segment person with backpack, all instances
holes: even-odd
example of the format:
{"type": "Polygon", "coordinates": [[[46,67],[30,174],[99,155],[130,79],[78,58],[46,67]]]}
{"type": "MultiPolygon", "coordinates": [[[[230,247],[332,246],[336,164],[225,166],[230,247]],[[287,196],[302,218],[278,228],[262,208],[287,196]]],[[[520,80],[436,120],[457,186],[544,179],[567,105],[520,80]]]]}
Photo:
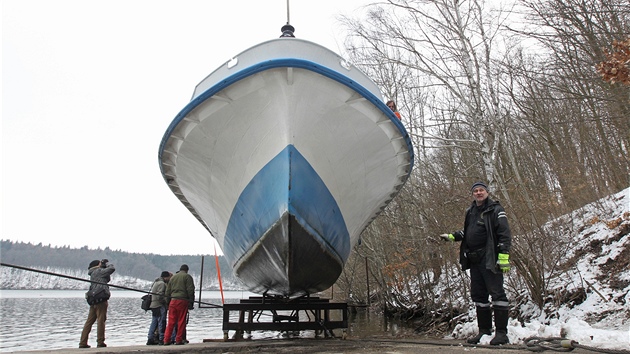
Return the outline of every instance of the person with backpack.
{"type": "Polygon", "coordinates": [[[108,284],[106,285],[111,279],[111,275],[115,270],[114,264],[109,264],[107,259],[91,261],[88,267],[88,274],[90,277],[91,284],[86,297],[90,306],[88,317],[84,325],[79,344],[79,348],[91,348],[88,344],[88,338],[94,323],[97,322],[97,347],[108,347],[105,343],[105,324],[107,315],[108,301],[111,295],[108,284]]]}
{"type": "Polygon", "coordinates": [[[149,308],[152,313],[152,320],[149,328],[147,345],[154,345],[163,344],[164,338],[167,310],[167,303],[165,295],[167,285],[172,275],[169,271],[163,271],[159,277],[153,283],[150,291],[151,293],[151,303],[149,308]],[[156,328],[158,333],[156,339],[156,328]]]}
{"type": "Polygon", "coordinates": [[[494,311],[494,318],[496,333],[490,344],[494,345],[509,344],[507,327],[509,316],[509,302],[504,287],[504,274],[510,271],[509,255],[511,244],[511,232],[508,224],[507,215],[500,203],[489,198],[489,187],[483,182],[475,182],[471,188],[471,193],[474,199],[471,206],[467,209],[465,218],[464,229],[448,234],[441,234],[440,238],[446,241],[460,241],[460,263],[464,271],[470,268],[470,294],[476,308],[477,320],[479,331],[477,335],[466,341],[471,344],[478,344],[484,335],[492,335],[492,316],[494,311]],[[491,296],[492,302],[488,301],[491,296]]]}

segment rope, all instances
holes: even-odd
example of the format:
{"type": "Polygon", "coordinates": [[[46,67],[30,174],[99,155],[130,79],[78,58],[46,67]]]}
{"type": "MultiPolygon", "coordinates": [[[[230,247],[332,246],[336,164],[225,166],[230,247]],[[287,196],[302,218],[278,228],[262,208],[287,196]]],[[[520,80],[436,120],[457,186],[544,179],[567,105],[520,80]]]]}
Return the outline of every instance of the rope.
{"type": "Polygon", "coordinates": [[[572,351],[577,343],[577,342],[560,337],[551,337],[547,338],[533,337],[528,338],[524,339],[524,344],[527,349],[534,352],[541,352],[547,350],[557,351],[561,352],[565,352],[572,351]]]}
{"type": "MultiPolygon", "coordinates": [[[[548,350],[562,352],[568,352],[578,348],[596,352],[612,354],[630,354],[630,350],[609,349],[599,348],[581,345],[577,342],[569,339],[558,337],[540,338],[542,337],[529,337],[524,340],[525,349],[535,352],[542,352],[548,350]]],[[[361,341],[368,342],[386,342],[399,343],[418,344],[442,346],[449,344],[444,341],[418,340],[398,340],[374,338],[361,338],[361,341]]],[[[519,345],[487,345],[456,342],[449,346],[458,346],[497,349],[501,349],[502,351],[511,350],[524,350],[523,346],[519,345]]]]}
{"type": "MultiPolygon", "coordinates": [[[[62,274],[55,273],[26,267],[4,263],[0,263],[0,265],[17,269],[50,275],[69,279],[86,282],[97,284],[108,285],[106,286],[127,290],[155,295],[160,295],[160,294],[148,292],[144,290],[140,290],[127,287],[119,285],[112,284],[99,282],[85,279],[62,274]]],[[[195,303],[207,305],[212,308],[221,308],[224,306],[203,302],[199,300],[195,303]]]]}
{"type": "Polygon", "coordinates": [[[615,354],[630,354],[630,350],[609,349],[599,348],[582,345],[575,341],[560,337],[555,337],[543,338],[534,336],[525,339],[524,344],[528,350],[535,352],[540,352],[548,350],[563,352],[571,351],[576,348],[579,348],[597,352],[615,354]]]}

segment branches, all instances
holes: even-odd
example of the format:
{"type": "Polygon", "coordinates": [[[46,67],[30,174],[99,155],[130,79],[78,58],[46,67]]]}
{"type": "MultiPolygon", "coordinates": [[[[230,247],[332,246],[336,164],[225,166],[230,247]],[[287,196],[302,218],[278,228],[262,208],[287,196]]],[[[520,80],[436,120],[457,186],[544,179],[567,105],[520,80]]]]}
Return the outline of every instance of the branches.
{"type": "Polygon", "coordinates": [[[601,50],[621,34],[630,32],[630,6],[623,0],[515,0],[523,6],[506,11],[492,8],[482,0],[387,0],[371,7],[365,20],[344,19],[350,34],[346,43],[352,60],[374,80],[388,98],[396,100],[415,149],[417,160],[409,180],[395,199],[364,233],[358,255],[369,257],[371,275],[378,286],[370,289],[407,306],[465,308],[467,304],[466,273],[459,271],[456,248],[430,242],[435,235],[462,228],[464,210],[470,201],[468,190],[473,180],[484,179],[493,184],[493,199],[500,199],[509,216],[513,234],[521,238],[515,251],[514,290],[528,288],[530,299],[540,305],[546,300],[549,285],[560,272],[557,259],[567,248],[558,234],[540,229],[546,221],[605,195],[627,187],[627,177],[630,172],[627,150],[630,145],[630,105],[627,78],[629,40],[615,43],[611,51],[601,50]],[[598,62],[603,78],[625,85],[610,85],[600,79],[592,69],[598,62]],[[436,290],[433,283],[437,279],[448,288],[436,290]],[[522,10],[518,22],[513,20],[513,9],[522,10]],[[437,303],[437,299],[449,299],[447,305],[437,303]],[[527,31],[528,26],[537,27],[537,31],[527,31]],[[506,28],[507,23],[521,29],[506,28]]]}

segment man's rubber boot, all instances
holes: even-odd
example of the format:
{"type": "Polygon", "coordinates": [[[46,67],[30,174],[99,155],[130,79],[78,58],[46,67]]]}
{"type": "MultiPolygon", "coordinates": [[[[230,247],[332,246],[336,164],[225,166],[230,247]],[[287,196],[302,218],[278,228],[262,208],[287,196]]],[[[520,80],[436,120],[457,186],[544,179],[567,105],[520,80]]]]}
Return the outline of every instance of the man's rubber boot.
{"type": "Polygon", "coordinates": [[[490,335],[492,327],[492,310],[488,307],[480,307],[476,307],[477,319],[479,329],[479,333],[475,336],[468,339],[466,343],[473,344],[478,344],[481,339],[484,335],[490,335]]]}
{"type": "Polygon", "coordinates": [[[507,335],[507,325],[509,317],[509,313],[508,309],[496,309],[495,307],[494,312],[496,331],[495,337],[490,341],[490,345],[496,345],[509,344],[509,339],[507,335]]]}

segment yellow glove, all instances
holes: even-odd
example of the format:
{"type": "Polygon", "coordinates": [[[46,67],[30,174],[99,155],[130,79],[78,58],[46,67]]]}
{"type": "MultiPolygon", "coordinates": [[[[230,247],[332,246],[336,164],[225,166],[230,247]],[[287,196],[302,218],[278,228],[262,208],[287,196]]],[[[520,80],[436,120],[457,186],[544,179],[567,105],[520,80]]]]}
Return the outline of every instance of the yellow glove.
{"type": "Polygon", "coordinates": [[[455,240],[455,238],[453,234],[442,234],[438,236],[445,241],[449,241],[451,242],[455,240]]]}
{"type": "Polygon", "coordinates": [[[505,253],[499,253],[498,256],[497,264],[500,270],[504,273],[508,273],[511,267],[511,266],[509,262],[509,254],[505,253]]]}

